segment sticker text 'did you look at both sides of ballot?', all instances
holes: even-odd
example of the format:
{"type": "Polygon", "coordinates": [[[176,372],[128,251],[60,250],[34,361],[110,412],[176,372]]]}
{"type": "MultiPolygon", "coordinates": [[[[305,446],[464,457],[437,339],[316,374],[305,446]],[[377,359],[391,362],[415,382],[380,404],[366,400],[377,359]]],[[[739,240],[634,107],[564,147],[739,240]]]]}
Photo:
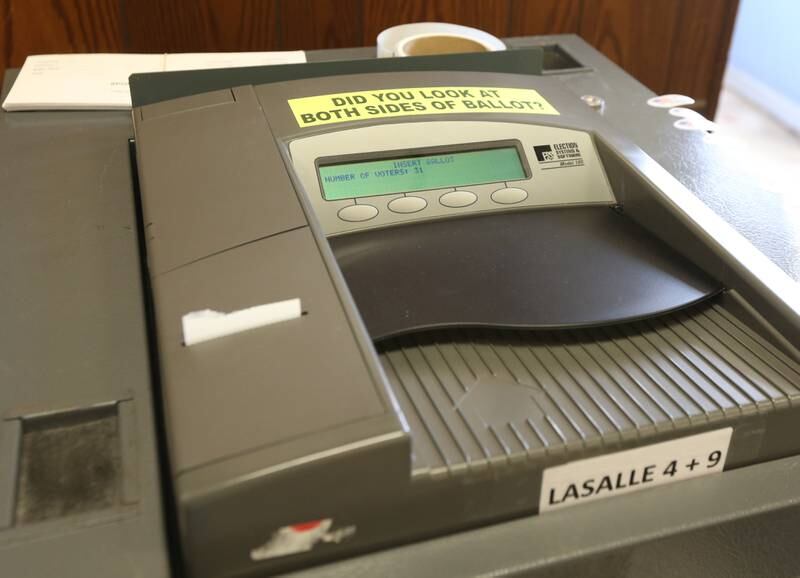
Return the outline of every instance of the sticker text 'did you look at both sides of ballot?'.
{"type": "Polygon", "coordinates": [[[288,103],[300,128],[327,124],[380,118],[434,114],[482,113],[540,114],[559,115],[558,111],[543,98],[536,90],[498,87],[415,87],[330,94],[292,99],[288,103]]]}

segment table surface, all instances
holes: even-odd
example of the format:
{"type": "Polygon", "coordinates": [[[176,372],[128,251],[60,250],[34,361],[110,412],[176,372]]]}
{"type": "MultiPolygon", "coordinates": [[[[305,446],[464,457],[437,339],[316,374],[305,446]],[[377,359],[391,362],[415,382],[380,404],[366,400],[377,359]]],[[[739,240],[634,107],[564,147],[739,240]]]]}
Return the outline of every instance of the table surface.
{"type": "MultiPolygon", "coordinates": [[[[127,139],[132,133],[129,111],[0,113],[0,274],[5,298],[0,301],[0,415],[17,408],[68,407],[105,400],[134,399],[137,487],[135,507],[80,527],[67,521],[0,531],[0,568],[25,568],[25,576],[170,576],[162,516],[141,279],[137,254],[136,219],[127,139]]],[[[795,543],[800,524],[800,457],[794,457],[534,517],[525,518],[361,556],[292,574],[305,577],[362,576],[640,576],[788,576],[800,574],[800,550],[795,543]]],[[[672,128],[673,116],[645,104],[652,93],[576,36],[508,39],[509,46],[558,43],[592,71],[559,75],[564,87],[578,97],[589,93],[606,99],[604,118],[656,160],[795,280],[800,280],[800,205],[796,199],[762,188],[757,171],[719,140],[672,128]]],[[[373,57],[373,48],[309,52],[309,61],[373,57]]],[[[9,474],[0,473],[0,529],[8,512],[9,474]]],[[[0,426],[0,471],[6,439],[0,426]]],[[[15,74],[8,71],[4,88],[6,93],[15,74]]]]}

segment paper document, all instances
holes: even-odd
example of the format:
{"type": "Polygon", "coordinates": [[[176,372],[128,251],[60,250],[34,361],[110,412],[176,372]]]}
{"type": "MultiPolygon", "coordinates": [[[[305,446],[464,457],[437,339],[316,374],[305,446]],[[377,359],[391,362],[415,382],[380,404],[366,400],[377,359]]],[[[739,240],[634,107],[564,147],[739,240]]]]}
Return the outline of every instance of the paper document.
{"type": "Polygon", "coordinates": [[[304,51],[281,52],[203,53],[168,54],[90,54],[36,55],[27,58],[3,105],[5,111],[44,110],[94,110],[129,109],[131,105],[128,77],[135,73],[254,66],[277,64],[302,63],[306,61],[304,51]]]}
{"type": "Polygon", "coordinates": [[[245,52],[193,53],[165,54],[164,71],[170,71],[241,67],[283,64],[302,63],[306,62],[305,51],[284,51],[282,52],[245,52]]]}

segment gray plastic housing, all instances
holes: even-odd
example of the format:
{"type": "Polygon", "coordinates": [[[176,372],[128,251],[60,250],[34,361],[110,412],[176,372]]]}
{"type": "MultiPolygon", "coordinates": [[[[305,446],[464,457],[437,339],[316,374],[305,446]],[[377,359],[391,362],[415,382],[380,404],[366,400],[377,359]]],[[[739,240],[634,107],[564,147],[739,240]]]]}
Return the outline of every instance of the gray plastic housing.
{"type": "Polygon", "coordinates": [[[224,94],[204,96],[202,108],[169,115],[170,102],[135,111],[138,161],[147,238],[147,255],[154,301],[169,449],[187,562],[194,574],[214,576],[248,561],[248,552],[279,527],[320,516],[317,512],[343,508],[350,500],[384,491],[372,483],[373,476],[386,475],[397,484],[407,475],[411,449],[375,357],[363,355],[369,344],[325,247],[313,236],[251,88],[224,94]],[[188,312],[205,309],[228,311],[296,297],[300,297],[305,313],[300,319],[189,347],[182,344],[181,317],[188,312]],[[236,145],[216,137],[187,140],[187,125],[220,134],[227,127],[235,137],[236,145]],[[220,539],[220,527],[231,544],[250,545],[243,550],[207,547],[220,539]],[[370,475],[351,481],[348,471],[372,471],[370,475]],[[298,487],[297,475],[307,482],[298,487]]]}
{"type": "MultiPolygon", "coordinates": [[[[673,201],[683,188],[635,146],[616,137],[590,109],[549,79],[490,74],[401,73],[355,77],[336,77],[222,91],[134,109],[137,153],[170,459],[185,563],[191,576],[256,575],[299,567],[361,551],[536,511],[542,469],[583,457],[734,425],[728,469],[798,452],[796,403],[800,390],[795,344],[800,330],[796,308],[753,271],[757,268],[725,246],[724,229],[714,238],[709,223],[692,219],[673,201]],[[520,343],[503,334],[468,338],[469,345],[531,349],[544,340],[555,360],[537,358],[552,378],[535,386],[544,393],[566,392],[540,414],[576,424],[567,436],[543,435],[538,444],[510,445],[497,428],[520,417],[512,395],[494,424],[464,418],[463,432],[451,422],[447,401],[439,402],[442,365],[423,357],[431,337],[380,345],[380,356],[371,341],[324,234],[291,168],[287,143],[312,129],[298,129],[285,101],[291,98],[369,88],[466,85],[534,87],[562,113],[557,117],[462,115],[477,120],[538,123],[591,132],[623,212],[726,288],[726,293],[673,319],[651,321],[666,328],[622,327],[601,335],[574,333],[526,334],[520,343]],[[187,348],[181,344],[180,319],[186,312],[208,308],[226,311],[292,297],[301,297],[306,313],[303,318],[187,348]],[[285,526],[323,519],[356,531],[345,540],[287,556],[254,561],[250,553],[285,526]],[[634,378],[569,359],[569,346],[610,347],[611,366],[638,368],[634,378]],[[682,384],[666,370],[691,349],[703,365],[705,378],[695,377],[682,384]],[[614,408],[603,392],[616,387],[633,396],[641,388],[644,410],[614,408]],[[666,339],[688,324],[699,324],[682,342],[666,339]],[[446,443],[452,448],[431,459],[431,449],[446,443]],[[724,356],[717,355],[716,341],[727,345],[724,356]],[[398,370],[397,355],[406,360],[406,370],[398,370]],[[640,344],[664,340],[664,348],[640,344]],[[464,450],[463,439],[470,438],[473,450],[464,450]],[[646,400],[660,389],[660,401],[646,400]]],[[[514,365],[485,356],[467,366],[484,377],[483,389],[520,379],[518,371],[538,372],[535,362],[514,365]]],[[[458,349],[464,336],[438,335],[431,343],[458,349]]]]}
{"type": "MultiPolygon", "coordinates": [[[[139,264],[135,202],[128,142],[131,128],[129,114],[122,111],[44,111],[13,113],[0,110],[0,272],[4,296],[0,308],[3,325],[0,339],[0,575],[35,577],[136,576],[169,577],[170,568],[163,522],[163,510],[145,316],[139,264]]],[[[18,72],[7,68],[1,97],[6,96],[18,72]]]]}

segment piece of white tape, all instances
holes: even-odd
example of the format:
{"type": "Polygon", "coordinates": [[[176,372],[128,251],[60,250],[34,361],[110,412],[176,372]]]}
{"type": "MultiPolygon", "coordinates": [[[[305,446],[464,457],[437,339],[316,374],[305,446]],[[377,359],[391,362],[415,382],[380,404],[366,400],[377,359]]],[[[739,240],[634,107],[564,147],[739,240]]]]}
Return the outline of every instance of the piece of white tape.
{"type": "Polygon", "coordinates": [[[666,94],[653,97],[647,100],[647,104],[653,107],[660,108],[669,108],[687,106],[692,104],[696,101],[689,96],[677,94],[666,94]]]}
{"type": "Polygon", "coordinates": [[[301,299],[296,298],[288,300],[260,305],[227,313],[215,311],[210,309],[195,311],[185,314],[182,318],[182,324],[184,344],[188,346],[226,336],[280,322],[298,318],[302,315],[301,299]]]}

